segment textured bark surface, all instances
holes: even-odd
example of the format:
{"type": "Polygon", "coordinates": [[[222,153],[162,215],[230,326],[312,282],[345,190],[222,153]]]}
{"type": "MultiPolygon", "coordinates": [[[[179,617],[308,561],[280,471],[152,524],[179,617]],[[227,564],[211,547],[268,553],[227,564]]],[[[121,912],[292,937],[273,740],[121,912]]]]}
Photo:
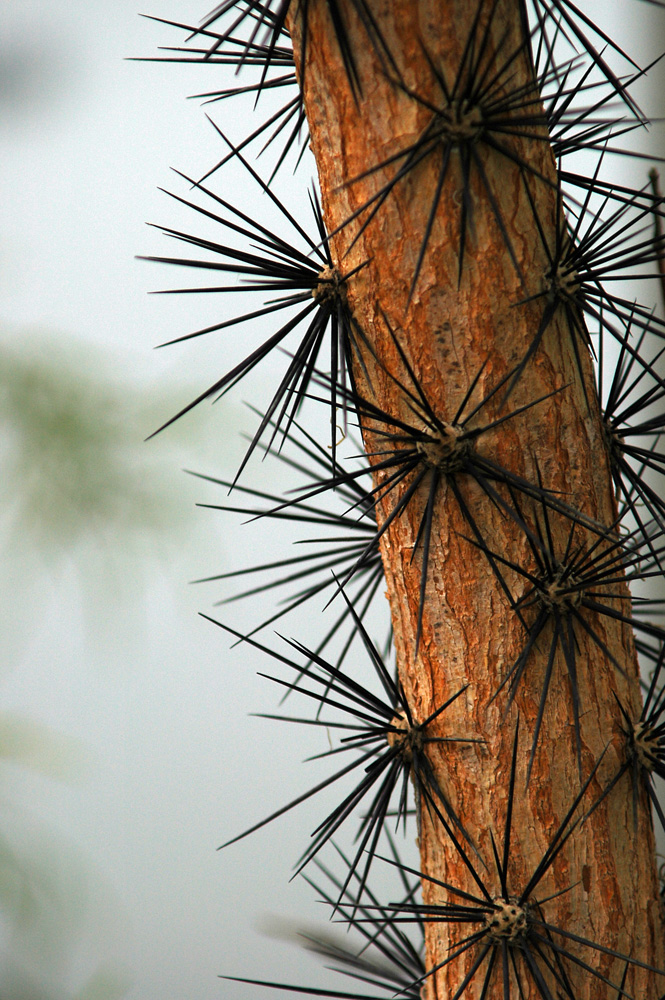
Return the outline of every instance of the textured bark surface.
{"type": "MultiPolygon", "coordinates": [[[[447,486],[437,499],[420,651],[414,656],[421,560],[411,556],[425,498],[417,496],[384,537],[382,549],[401,676],[416,719],[422,719],[466,683],[470,688],[439,721],[439,734],[483,737],[485,745],[440,744],[430,755],[440,780],[488,867],[485,875],[499,895],[488,831],[493,830],[501,848],[512,744],[518,710],[521,730],[509,882],[519,894],[580,787],[575,749],[571,695],[564,658],[558,653],[530,784],[525,788],[526,770],[548,651],[547,641],[533,654],[509,712],[507,690],[491,700],[526,638],[485,557],[462,536],[471,534],[447,486]]],[[[332,241],[332,251],[343,274],[369,258],[369,264],[349,282],[348,297],[355,317],[387,369],[405,381],[406,375],[380,314],[384,311],[437,414],[450,420],[480,366],[489,358],[473,398],[476,402],[522,359],[542,315],[543,302],[519,303],[539,290],[548,264],[518,169],[481,143],[480,154],[519,259],[523,282],[510,258],[477,172],[473,172],[474,230],[468,238],[461,284],[458,280],[460,174],[456,162],[447,180],[418,282],[410,305],[407,296],[438,175],[440,153],[430,154],[400,183],[352,248],[364,216],[342,229],[332,241]]],[[[361,181],[350,180],[404,148],[428,123],[431,113],[391,84],[350,6],[345,9],[363,90],[357,106],[349,87],[324,3],[310,3],[305,100],[329,232],[337,228],[399,168],[399,162],[361,181]]],[[[536,482],[536,461],[546,486],[563,492],[573,505],[608,525],[616,516],[589,352],[581,343],[587,404],[568,328],[563,318],[554,321],[503,410],[499,392],[482,422],[561,388],[558,394],[479,439],[478,450],[536,482]]],[[[652,829],[646,795],[641,796],[637,835],[633,829],[631,783],[627,775],[590,819],[574,834],[535,894],[538,899],[575,885],[546,906],[551,923],[647,962],[663,966],[662,934],[658,898],[652,829]]],[[[590,614],[589,621],[627,671],[628,681],[580,629],[578,633],[583,777],[609,747],[583,804],[586,809],[625,759],[615,692],[639,713],[636,659],[630,629],[590,614]]],[[[477,7],[466,0],[376,0],[370,5],[408,86],[437,102],[441,94],[422,54],[422,43],[452,82],[477,7]]],[[[460,477],[460,490],[495,551],[531,567],[525,536],[468,478],[460,477]]],[[[424,817],[420,838],[422,866],[426,873],[472,890],[469,876],[441,826],[424,817]]],[[[411,418],[400,389],[367,357],[373,397],[384,410],[411,418]]],[[[523,42],[518,0],[500,0],[492,29],[493,45],[508,30],[505,53],[523,42]]],[[[453,997],[474,957],[473,950],[428,980],[429,996],[453,997]]],[[[471,931],[434,923],[428,926],[428,968],[446,958],[450,945],[471,931]]],[[[547,141],[510,139],[521,155],[555,183],[555,167],[547,141]]],[[[553,243],[556,206],[555,189],[531,178],[530,186],[553,243]]],[[[576,997],[608,1000],[611,990],[582,970],[568,966],[576,997]]],[[[630,970],[626,987],[635,998],[656,998],[665,990],[663,978],[630,970]]],[[[574,953],[618,983],[624,964],[566,941],[574,953]]],[[[529,78],[530,65],[523,53],[514,61],[512,87],[529,78]]],[[[556,544],[564,550],[570,524],[552,514],[556,544]]],[[[506,579],[514,593],[522,593],[526,583],[507,570],[506,579]]],[[[445,893],[425,882],[425,898],[445,902],[445,893]]],[[[487,1000],[504,997],[497,974],[487,1000]]],[[[382,520],[395,502],[392,495],[378,512],[382,520]]],[[[299,24],[290,24],[299,54],[299,24]]],[[[578,528],[577,542],[589,542],[590,534],[578,528]]],[[[465,997],[480,995],[479,978],[465,997]]],[[[371,392],[358,370],[360,388],[371,392]]],[[[374,446],[370,427],[365,442],[374,446]]]]}

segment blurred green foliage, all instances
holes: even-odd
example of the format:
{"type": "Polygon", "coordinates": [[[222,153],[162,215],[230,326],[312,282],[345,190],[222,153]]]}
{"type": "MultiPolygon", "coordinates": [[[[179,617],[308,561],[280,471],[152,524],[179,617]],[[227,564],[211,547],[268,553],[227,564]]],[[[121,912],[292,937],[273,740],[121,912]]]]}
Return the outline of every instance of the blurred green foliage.
{"type": "MultiPolygon", "coordinates": [[[[155,403],[146,398],[146,390],[126,380],[117,385],[100,373],[108,367],[101,352],[56,338],[31,337],[16,338],[16,347],[0,341],[0,464],[3,470],[0,494],[5,551],[30,547],[46,557],[63,557],[84,539],[117,548],[119,540],[139,547],[156,549],[157,539],[176,526],[177,505],[170,500],[174,464],[165,464],[164,448],[144,446],[143,437],[158,424],[155,403]]],[[[168,456],[173,458],[173,443],[168,456]]]]}
{"type": "Polygon", "coordinates": [[[101,962],[74,993],[65,985],[71,979],[77,945],[88,916],[90,897],[97,895],[94,878],[89,877],[78,851],[51,830],[43,828],[23,802],[3,794],[9,768],[26,767],[46,778],[62,778],[79,775],[86,755],[79,743],[31,720],[5,713],[0,716],[0,805],[3,821],[0,833],[0,999],[5,1000],[119,1000],[129,988],[129,979],[118,970],[101,962]]]}
{"type": "MultiPolygon", "coordinates": [[[[8,616],[1,657],[10,669],[21,669],[16,632],[30,634],[38,591],[53,568],[74,563],[78,576],[94,576],[94,585],[83,590],[93,592],[97,616],[101,594],[107,600],[109,579],[117,568],[134,583],[149,558],[171,554],[185,519],[181,494],[172,487],[179,478],[179,430],[146,445],[143,439],[162,422],[167,401],[132,380],[128,363],[90,344],[77,343],[66,337],[27,331],[0,339],[0,569],[7,598],[3,601],[8,616]],[[28,598],[20,589],[24,579],[34,588],[28,598]]],[[[92,954],[82,964],[79,945],[86,937],[91,905],[100,907],[101,883],[86,873],[83,858],[66,839],[41,826],[28,800],[34,780],[21,781],[21,768],[48,780],[79,779],[87,755],[79,743],[30,718],[0,711],[0,1000],[120,1000],[130,984],[123,972],[92,954]]]]}

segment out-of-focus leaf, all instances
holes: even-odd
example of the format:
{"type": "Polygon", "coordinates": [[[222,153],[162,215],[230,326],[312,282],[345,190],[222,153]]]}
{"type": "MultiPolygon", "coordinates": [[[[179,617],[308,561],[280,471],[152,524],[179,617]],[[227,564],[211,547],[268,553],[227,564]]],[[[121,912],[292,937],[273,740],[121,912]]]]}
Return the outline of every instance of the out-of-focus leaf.
{"type": "Polygon", "coordinates": [[[106,359],[89,348],[58,344],[55,336],[52,341],[42,341],[43,350],[26,352],[0,341],[0,421],[3,442],[0,448],[0,461],[3,471],[0,493],[4,515],[2,525],[9,548],[33,546],[49,556],[70,554],[72,546],[88,538],[101,545],[149,544],[175,523],[176,505],[169,501],[164,453],[144,446],[145,429],[151,427],[151,405],[133,384],[116,385],[99,374],[106,359]]]}
{"type": "Polygon", "coordinates": [[[38,918],[40,911],[40,899],[49,888],[41,882],[41,874],[33,863],[20,858],[7,839],[0,834],[0,911],[15,928],[21,928],[34,922],[38,918]]]}
{"type": "Polygon", "coordinates": [[[36,981],[35,976],[11,960],[0,974],[0,996],[5,1000],[120,1000],[128,991],[131,985],[131,979],[120,971],[107,966],[100,966],[81,988],[71,995],[62,989],[36,981]]]}
{"type": "Polygon", "coordinates": [[[76,775],[84,763],[85,752],[80,742],[55,731],[44,724],[8,713],[1,713],[0,718],[0,764],[7,762],[16,763],[30,768],[46,776],[61,780],[67,780],[76,775]]]}
{"type": "Polygon", "coordinates": [[[122,974],[119,970],[106,966],[100,966],[81,989],[77,991],[72,1000],[120,1000],[127,992],[131,985],[130,977],[122,974]]]}

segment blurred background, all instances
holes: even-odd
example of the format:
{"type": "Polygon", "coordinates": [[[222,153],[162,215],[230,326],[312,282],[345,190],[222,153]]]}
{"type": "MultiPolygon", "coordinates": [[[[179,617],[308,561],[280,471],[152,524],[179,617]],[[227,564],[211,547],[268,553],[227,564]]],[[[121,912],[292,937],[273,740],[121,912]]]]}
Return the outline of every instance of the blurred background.
{"type": "MultiPolygon", "coordinates": [[[[266,663],[196,615],[201,609],[245,631],[262,620],[260,601],[212,610],[234,587],[187,582],[265,560],[273,529],[196,507],[196,502],[225,503],[226,491],[183,473],[183,468],[230,479],[246,447],[240,434],[256,424],[242,400],[262,404],[281,369],[271,361],[216,406],[203,405],[146,444],[143,439],[228,369],[229,337],[215,336],[153,352],[154,346],[214,321],[218,303],[145,293],[174,284],[172,273],[133,257],[174,253],[150,222],[175,227],[192,215],[157,190],[158,185],[186,196],[187,188],[168,168],[199,177],[224,153],[192,94],[221,85],[210,68],[124,61],[182,41],[173,30],[138,16],[135,0],[16,1],[9,0],[0,19],[0,155],[3,211],[0,220],[0,551],[2,642],[0,677],[0,996],[4,1000],[163,1000],[185,996],[199,1000],[250,995],[247,989],[216,978],[224,974],[328,983],[317,962],[282,938],[327,917],[311,888],[287,873],[326,805],[311,803],[219,854],[215,848],[328,773],[296,762],[320,748],[314,736],[247,715],[251,711],[275,711],[275,690],[255,673],[266,663]]],[[[643,65],[665,48],[664,16],[648,4],[584,5],[643,65]]],[[[220,187],[262,218],[271,213],[240,167],[226,166],[220,187]]],[[[312,166],[305,161],[294,180],[287,169],[279,178],[280,194],[299,218],[310,218],[306,189],[312,166]]],[[[246,133],[252,101],[239,99],[208,109],[237,142],[246,133]]],[[[246,481],[278,493],[292,484],[279,461],[254,459],[246,481]]],[[[158,0],[141,12],[196,24],[208,9],[190,0],[158,0]]],[[[317,637],[307,611],[291,615],[283,630],[309,644],[317,637]]],[[[653,115],[662,110],[662,73],[638,92],[653,115]]],[[[618,167],[617,178],[634,185],[650,164],[634,160],[618,167]]],[[[379,608],[369,631],[383,639],[386,612],[379,608]]]]}

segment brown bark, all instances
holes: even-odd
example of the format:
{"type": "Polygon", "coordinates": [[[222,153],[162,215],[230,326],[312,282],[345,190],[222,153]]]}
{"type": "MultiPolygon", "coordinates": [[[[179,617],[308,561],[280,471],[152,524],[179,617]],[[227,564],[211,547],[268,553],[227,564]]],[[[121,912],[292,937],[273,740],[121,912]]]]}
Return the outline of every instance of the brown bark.
{"type": "MultiPolygon", "coordinates": [[[[417,496],[384,537],[382,548],[401,677],[416,719],[422,719],[465,683],[470,688],[440,720],[438,733],[482,737],[486,744],[443,744],[430,754],[440,781],[487,864],[486,874],[499,895],[488,832],[493,829],[501,848],[515,719],[519,710],[521,731],[510,877],[516,894],[527,881],[580,787],[573,733],[573,713],[566,665],[558,652],[530,784],[525,791],[525,776],[549,643],[534,652],[509,712],[507,691],[491,699],[525,643],[524,633],[484,555],[463,538],[471,532],[446,486],[438,496],[419,655],[414,657],[421,559],[411,557],[425,498],[417,496]]],[[[475,230],[468,237],[461,283],[458,287],[460,173],[456,162],[448,178],[412,302],[407,296],[438,175],[440,154],[431,154],[399,184],[354,245],[364,215],[334,236],[331,249],[343,274],[367,259],[370,263],[349,282],[348,297],[353,313],[383,364],[403,381],[407,377],[381,316],[383,310],[438,415],[451,419],[477,370],[489,358],[473,399],[477,401],[524,356],[542,315],[543,300],[518,304],[540,289],[547,265],[523,181],[514,165],[479,142],[480,155],[519,260],[523,281],[512,263],[477,171],[472,173],[475,230]]],[[[305,101],[329,232],[336,229],[400,167],[400,161],[360,181],[353,178],[404,148],[428,123],[431,113],[393,85],[348,3],[345,11],[363,90],[355,105],[324,3],[310,3],[305,101]]],[[[565,386],[558,394],[479,439],[478,449],[535,483],[537,462],[546,486],[563,492],[578,509],[608,525],[616,514],[589,352],[581,343],[587,403],[566,321],[559,315],[502,410],[498,393],[491,412],[498,415],[565,386]]],[[[664,965],[649,803],[642,794],[637,835],[633,829],[631,783],[627,776],[573,837],[535,894],[538,899],[577,884],[546,907],[550,922],[648,963],[664,965]]],[[[583,771],[585,778],[609,745],[583,806],[588,807],[623,761],[624,745],[614,691],[639,713],[636,657],[630,628],[590,615],[592,626],[626,668],[629,683],[582,630],[577,630],[583,771]]],[[[464,0],[374,0],[372,10],[408,86],[436,102],[441,96],[422,53],[422,43],[452,82],[477,6],[464,0]]],[[[523,532],[468,480],[459,486],[494,550],[528,566],[530,556],[523,532]]],[[[420,844],[423,872],[469,889],[475,888],[443,828],[424,815],[420,844]]],[[[386,411],[411,417],[398,386],[367,356],[371,388],[357,370],[359,385],[386,411]]],[[[500,0],[492,27],[493,46],[507,29],[506,53],[522,43],[518,0],[500,0]]],[[[471,951],[428,980],[429,996],[452,997],[475,956],[471,951]]],[[[555,167],[548,142],[511,138],[510,144],[554,183],[555,167]]],[[[445,958],[451,943],[471,932],[433,923],[428,926],[428,969],[445,958]]],[[[556,206],[555,188],[532,177],[528,182],[553,244],[556,206]]],[[[665,990],[663,979],[632,969],[625,986],[634,997],[657,997],[665,990]]],[[[622,963],[567,942],[573,952],[616,982],[622,980],[622,963]]],[[[608,998],[608,987],[569,964],[576,998],[608,998]]],[[[529,79],[530,63],[523,54],[514,62],[511,87],[529,79]]],[[[556,543],[563,551],[570,524],[552,514],[556,543]]],[[[446,893],[425,882],[425,898],[446,902],[446,893]]],[[[514,594],[523,592],[524,581],[505,571],[514,594]]],[[[487,999],[504,998],[498,974],[487,999]]],[[[384,519],[395,501],[392,495],[378,512],[384,519]]],[[[575,539],[588,543],[591,534],[578,527],[575,539]]],[[[298,55],[298,19],[291,26],[298,55]]]]}

